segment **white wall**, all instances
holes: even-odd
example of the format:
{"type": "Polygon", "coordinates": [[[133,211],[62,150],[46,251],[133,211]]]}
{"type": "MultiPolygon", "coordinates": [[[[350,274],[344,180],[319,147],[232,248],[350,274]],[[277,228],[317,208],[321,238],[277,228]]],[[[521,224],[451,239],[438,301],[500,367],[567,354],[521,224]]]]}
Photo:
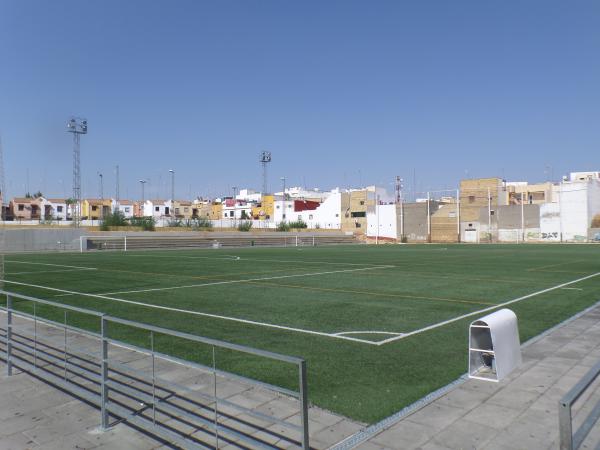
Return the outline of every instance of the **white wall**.
{"type": "Polygon", "coordinates": [[[564,241],[581,241],[587,239],[589,222],[588,201],[588,182],[567,182],[562,184],[559,194],[559,198],[562,234],[564,241]]]}
{"type": "Polygon", "coordinates": [[[373,212],[367,212],[367,236],[372,237],[376,237],[376,236],[395,239],[398,237],[397,230],[397,223],[396,204],[390,204],[388,205],[376,205],[373,212]]]}
{"type": "Polygon", "coordinates": [[[560,207],[560,203],[545,203],[540,205],[540,238],[542,241],[555,242],[560,241],[561,237],[561,228],[560,207]]]}
{"type": "Polygon", "coordinates": [[[341,196],[340,192],[330,193],[330,194],[316,209],[311,211],[293,212],[293,207],[290,216],[292,221],[297,220],[299,215],[308,226],[308,228],[339,229],[341,228],[341,196]]]}

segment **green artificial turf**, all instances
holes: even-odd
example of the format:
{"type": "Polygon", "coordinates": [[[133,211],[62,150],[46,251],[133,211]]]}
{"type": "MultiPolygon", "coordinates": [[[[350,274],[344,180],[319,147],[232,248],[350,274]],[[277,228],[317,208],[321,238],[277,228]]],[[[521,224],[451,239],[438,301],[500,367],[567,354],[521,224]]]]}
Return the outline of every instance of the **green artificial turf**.
{"type": "MultiPolygon", "coordinates": [[[[109,297],[328,334],[352,332],[372,332],[405,333],[600,272],[600,245],[401,245],[365,246],[347,246],[156,251],[24,254],[6,256],[6,280],[87,294],[105,294],[109,297]],[[95,270],[76,270],[58,265],[90,267],[95,270]],[[165,291],[161,288],[189,286],[165,291]],[[147,289],[157,289],[145,292],[127,292],[147,289]]],[[[6,290],[95,310],[124,318],[307,359],[310,402],[361,421],[371,423],[384,418],[466,372],[468,325],[477,315],[379,346],[327,336],[160,309],[24,285],[6,283],[6,290]]],[[[600,300],[600,275],[569,286],[576,289],[556,289],[508,306],[518,315],[522,342],[532,337],[600,300]]],[[[298,376],[289,365],[218,349],[218,367],[295,389],[298,376]]],[[[157,350],[209,363],[211,348],[160,336],[156,339],[157,350]]],[[[147,347],[148,333],[116,326],[111,328],[112,335],[147,347]]],[[[376,342],[395,336],[391,334],[358,333],[345,336],[376,342]]],[[[95,329],[96,321],[73,313],[68,323],[95,329]]],[[[59,313],[48,308],[38,308],[38,313],[52,316],[59,313]]]]}

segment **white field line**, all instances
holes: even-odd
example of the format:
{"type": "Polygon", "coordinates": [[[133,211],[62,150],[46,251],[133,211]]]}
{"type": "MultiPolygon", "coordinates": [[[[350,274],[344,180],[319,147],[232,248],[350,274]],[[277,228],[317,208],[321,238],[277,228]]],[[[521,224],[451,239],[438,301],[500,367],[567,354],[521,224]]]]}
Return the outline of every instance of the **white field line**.
{"type": "Polygon", "coordinates": [[[334,333],[331,335],[336,336],[341,336],[357,334],[372,334],[387,335],[400,336],[404,334],[402,333],[395,332],[377,331],[350,331],[346,332],[342,332],[334,333]]]}
{"type": "Polygon", "coordinates": [[[414,335],[418,334],[438,328],[463,319],[469,317],[504,307],[513,303],[519,302],[554,290],[561,289],[573,284],[593,278],[600,275],[600,271],[593,274],[567,282],[517,298],[507,301],[503,303],[469,313],[441,322],[394,337],[377,342],[376,345],[380,346],[414,335]]]}
{"type": "Polygon", "coordinates": [[[226,316],[176,308],[123,299],[99,294],[91,294],[32,284],[14,281],[4,280],[5,283],[37,288],[74,295],[78,295],[112,301],[174,312],[178,312],[193,315],[225,320],[240,323],[295,332],[332,338],[339,339],[373,345],[378,345],[376,342],[352,337],[339,335],[279,325],[226,316]]]}
{"type": "Polygon", "coordinates": [[[92,270],[98,270],[94,268],[80,268],[78,269],[74,269],[52,270],[33,271],[19,272],[9,272],[4,274],[7,275],[13,275],[34,274],[42,274],[53,273],[74,272],[78,272],[92,270]]]}
{"type": "MultiPolygon", "coordinates": [[[[385,265],[381,265],[366,263],[331,262],[329,261],[313,261],[291,260],[265,259],[247,258],[239,255],[239,260],[237,255],[223,255],[223,257],[195,256],[182,256],[160,255],[152,255],[152,258],[165,258],[188,259],[210,259],[215,260],[238,261],[274,262],[281,263],[304,264],[342,265],[353,266],[366,266],[384,268],[394,267],[396,266],[385,265]]],[[[148,257],[148,255],[128,254],[127,257],[148,257]]]]}
{"type": "Polygon", "coordinates": [[[581,288],[568,287],[564,287],[560,289],[567,290],[576,290],[583,291],[583,289],[581,288]]]}
{"type": "Polygon", "coordinates": [[[97,268],[93,267],[74,266],[68,265],[57,264],[45,263],[41,263],[31,262],[21,261],[7,260],[4,262],[9,263],[17,264],[36,265],[50,266],[57,267],[70,268],[74,269],[87,270],[97,270],[97,268]]]}
{"type": "Polygon", "coordinates": [[[315,276],[362,271],[395,267],[393,266],[379,266],[375,267],[371,267],[351,269],[346,269],[313,273],[297,274],[285,275],[269,277],[254,278],[250,279],[230,280],[179,286],[174,286],[158,288],[152,288],[136,290],[109,292],[100,295],[112,295],[136,293],[152,292],[170,290],[202,287],[209,286],[232,284],[236,284],[250,282],[282,279],[315,276]]]}

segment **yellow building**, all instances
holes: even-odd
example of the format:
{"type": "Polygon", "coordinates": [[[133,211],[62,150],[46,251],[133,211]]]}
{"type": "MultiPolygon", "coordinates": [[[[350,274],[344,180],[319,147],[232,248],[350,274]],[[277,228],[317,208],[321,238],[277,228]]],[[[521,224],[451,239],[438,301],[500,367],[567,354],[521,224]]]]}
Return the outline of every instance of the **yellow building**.
{"type": "Polygon", "coordinates": [[[223,205],[220,203],[215,203],[211,205],[210,206],[210,214],[209,219],[212,220],[220,220],[222,217],[222,213],[223,205]]]}
{"type": "Polygon", "coordinates": [[[274,204],[275,202],[274,195],[269,194],[267,195],[262,195],[261,202],[262,203],[252,206],[251,214],[254,220],[269,220],[273,219],[274,211],[274,204]]]}
{"type": "Polygon", "coordinates": [[[112,203],[110,199],[84,199],[82,202],[82,218],[90,220],[97,220],[101,219],[107,215],[111,212],[112,203]]]}

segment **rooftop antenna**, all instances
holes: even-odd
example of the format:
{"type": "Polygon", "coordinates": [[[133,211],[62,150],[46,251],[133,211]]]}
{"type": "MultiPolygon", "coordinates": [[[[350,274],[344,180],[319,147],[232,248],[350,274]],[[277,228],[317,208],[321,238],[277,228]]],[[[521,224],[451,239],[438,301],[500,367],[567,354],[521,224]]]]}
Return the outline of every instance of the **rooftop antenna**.
{"type": "Polygon", "coordinates": [[[396,204],[398,204],[401,202],[402,184],[403,180],[400,176],[396,176],[395,184],[395,188],[396,204]]]}
{"type": "Polygon", "coordinates": [[[271,162],[272,161],[272,157],[271,152],[267,151],[263,151],[260,155],[260,161],[262,165],[263,187],[262,191],[264,195],[268,192],[267,179],[267,164],[271,162]]]}
{"type": "Polygon", "coordinates": [[[88,129],[87,120],[82,118],[72,117],[67,123],[67,132],[73,133],[73,205],[72,216],[73,226],[80,227],[81,207],[81,182],[80,159],[80,136],[83,134],[87,134],[88,129]]]}

